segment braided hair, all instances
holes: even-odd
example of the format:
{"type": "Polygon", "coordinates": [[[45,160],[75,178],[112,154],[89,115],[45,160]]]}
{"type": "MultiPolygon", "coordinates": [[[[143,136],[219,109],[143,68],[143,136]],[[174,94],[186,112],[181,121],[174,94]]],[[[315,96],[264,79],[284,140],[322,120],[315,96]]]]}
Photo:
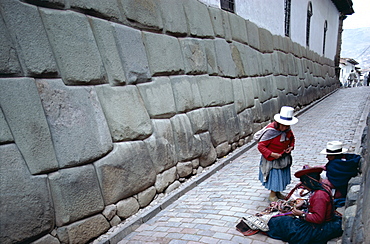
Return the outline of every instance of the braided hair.
{"type": "Polygon", "coordinates": [[[310,174],[302,175],[300,178],[300,179],[304,186],[305,186],[314,191],[319,190],[321,190],[325,192],[329,195],[329,198],[333,207],[332,208],[332,215],[334,215],[334,203],[333,198],[330,191],[327,190],[320,181],[320,175],[317,173],[312,173],[310,174]]]}

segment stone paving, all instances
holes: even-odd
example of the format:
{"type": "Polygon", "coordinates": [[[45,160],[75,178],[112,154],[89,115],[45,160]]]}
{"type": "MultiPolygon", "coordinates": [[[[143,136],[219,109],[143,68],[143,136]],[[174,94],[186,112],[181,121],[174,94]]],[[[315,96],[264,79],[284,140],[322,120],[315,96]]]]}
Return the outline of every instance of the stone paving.
{"type": "MultiPolygon", "coordinates": [[[[258,179],[258,167],[260,154],[254,144],[251,148],[227,164],[201,183],[183,195],[148,221],[140,225],[137,229],[118,241],[119,244],[134,243],[169,243],[173,244],[210,243],[224,244],[229,243],[250,243],[254,244],[269,243],[284,243],[261,234],[245,237],[234,228],[241,217],[261,211],[267,207],[269,191],[262,186],[258,179]]],[[[298,114],[299,122],[292,127],[296,137],[296,146],[292,154],[293,158],[292,173],[302,168],[303,165],[308,164],[312,166],[326,164],[325,155],[318,154],[326,146],[326,142],[332,140],[339,140],[344,142],[346,147],[357,153],[359,140],[365,123],[363,115],[369,113],[370,103],[370,87],[357,87],[338,90],[302,113],[298,114]]],[[[292,176],[292,181],[285,191],[286,194],[299,181],[292,176]]],[[[341,243],[340,237],[328,243],[341,243]]]]}

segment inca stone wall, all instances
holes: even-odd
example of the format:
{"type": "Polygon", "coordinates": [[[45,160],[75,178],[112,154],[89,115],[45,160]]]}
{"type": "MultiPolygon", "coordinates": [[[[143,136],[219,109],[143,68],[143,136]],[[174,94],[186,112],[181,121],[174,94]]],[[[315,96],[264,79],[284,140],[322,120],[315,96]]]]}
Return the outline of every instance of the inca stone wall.
{"type": "Polygon", "coordinates": [[[370,113],[369,113],[366,120],[366,126],[362,135],[361,145],[360,150],[362,158],[360,162],[361,164],[361,175],[351,179],[349,183],[348,192],[346,202],[345,211],[343,217],[343,225],[344,233],[342,239],[342,244],[359,243],[370,243],[370,234],[368,230],[370,229],[370,211],[368,206],[370,206],[370,151],[370,113]]]}
{"type": "Polygon", "coordinates": [[[278,112],[282,105],[289,105],[299,109],[336,89],[339,83],[335,77],[334,62],[280,36],[276,36],[237,15],[207,6],[195,0],[178,1],[166,0],[120,0],[100,1],[78,0],[34,0],[30,1],[0,0],[0,141],[1,243],[31,242],[40,243],[85,243],[97,237],[146,206],[155,198],[170,191],[192,176],[251,139],[251,135],[278,112]]]}

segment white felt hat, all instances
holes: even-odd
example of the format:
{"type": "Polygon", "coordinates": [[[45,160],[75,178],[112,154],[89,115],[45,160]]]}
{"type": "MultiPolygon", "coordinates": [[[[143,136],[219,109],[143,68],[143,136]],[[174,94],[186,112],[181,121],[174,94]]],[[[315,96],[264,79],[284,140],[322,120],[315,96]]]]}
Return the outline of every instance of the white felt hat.
{"type": "Polygon", "coordinates": [[[326,148],[321,151],[320,153],[322,154],[333,155],[340,154],[344,153],[348,151],[348,149],[344,148],[343,147],[343,143],[339,141],[330,141],[329,143],[328,141],[326,148]]]}
{"type": "Polygon", "coordinates": [[[292,107],[286,106],[282,106],[279,114],[275,114],[274,119],[276,121],[281,124],[286,125],[292,125],[297,123],[298,121],[298,119],[297,118],[293,116],[294,110],[292,107]]]}

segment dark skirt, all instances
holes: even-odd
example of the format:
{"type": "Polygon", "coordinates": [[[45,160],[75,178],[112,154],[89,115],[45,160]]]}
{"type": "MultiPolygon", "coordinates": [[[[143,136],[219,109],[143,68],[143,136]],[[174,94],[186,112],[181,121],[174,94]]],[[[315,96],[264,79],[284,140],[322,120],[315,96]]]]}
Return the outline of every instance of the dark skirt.
{"type": "Polygon", "coordinates": [[[341,236],[343,232],[341,227],[342,221],[340,217],[335,216],[334,220],[321,224],[314,224],[294,217],[288,216],[277,217],[271,218],[268,224],[270,230],[266,233],[272,238],[281,240],[287,242],[291,244],[323,244],[332,239],[341,236]]]}

